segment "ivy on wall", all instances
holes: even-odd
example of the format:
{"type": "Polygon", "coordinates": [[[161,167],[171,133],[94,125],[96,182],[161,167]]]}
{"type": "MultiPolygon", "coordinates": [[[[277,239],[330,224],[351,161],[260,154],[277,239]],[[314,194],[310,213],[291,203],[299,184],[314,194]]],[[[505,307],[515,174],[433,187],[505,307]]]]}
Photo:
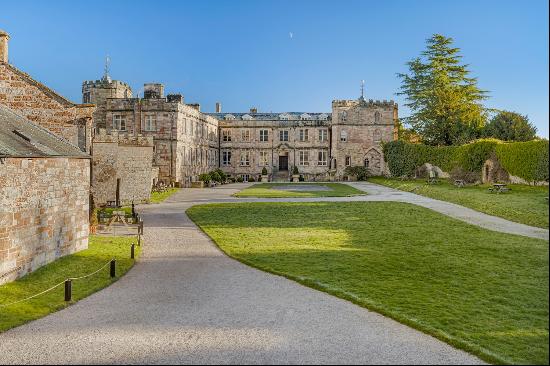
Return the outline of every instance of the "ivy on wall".
{"type": "Polygon", "coordinates": [[[537,140],[526,142],[505,143],[495,139],[483,139],[459,146],[445,146],[441,147],[410,143],[403,141],[394,141],[384,144],[383,148],[385,160],[392,176],[396,177],[407,176],[413,176],[416,169],[426,163],[440,167],[444,171],[450,172],[455,169],[473,173],[481,172],[484,162],[495,153],[502,165],[509,173],[529,181],[542,181],[548,179],[548,140],[537,140]]]}

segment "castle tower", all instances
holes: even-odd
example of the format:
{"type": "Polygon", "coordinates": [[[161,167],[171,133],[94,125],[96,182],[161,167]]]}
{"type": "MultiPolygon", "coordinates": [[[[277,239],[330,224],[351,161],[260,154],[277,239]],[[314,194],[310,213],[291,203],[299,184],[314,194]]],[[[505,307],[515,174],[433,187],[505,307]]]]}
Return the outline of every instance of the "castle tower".
{"type": "Polygon", "coordinates": [[[106,128],[106,102],[108,98],[132,98],[132,91],[129,85],[123,82],[111,79],[109,75],[108,62],[107,60],[104,75],[100,80],[84,81],[82,85],[82,103],[96,104],[96,110],[93,117],[94,123],[94,129],[106,128]]]}

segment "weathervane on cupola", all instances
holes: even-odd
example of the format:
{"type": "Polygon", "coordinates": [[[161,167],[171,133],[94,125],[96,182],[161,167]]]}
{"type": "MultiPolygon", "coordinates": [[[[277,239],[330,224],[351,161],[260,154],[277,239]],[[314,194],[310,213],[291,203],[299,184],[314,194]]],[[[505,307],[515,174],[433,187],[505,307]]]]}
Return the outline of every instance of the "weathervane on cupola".
{"type": "Polygon", "coordinates": [[[107,55],[105,59],[104,73],[103,80],[109,83],[112,81],[111,77],[109,76],[110,66],[110,57],[107,55]]]}
{"type": "Polygon", "coordinates": [[[359,99],[361,101],[365,101],[364,94],[365,80],[361,80],[361,95],[359,99]]]}

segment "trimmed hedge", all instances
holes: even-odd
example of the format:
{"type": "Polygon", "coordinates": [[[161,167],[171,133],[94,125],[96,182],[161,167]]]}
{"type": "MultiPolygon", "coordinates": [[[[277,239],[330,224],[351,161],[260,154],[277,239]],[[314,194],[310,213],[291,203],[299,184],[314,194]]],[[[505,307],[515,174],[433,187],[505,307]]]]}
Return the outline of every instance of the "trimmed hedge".
{"type": "Polygon", "coordinates": [[[529,181],[542,181],[548,179],[548,140],[537,140],[526,142],[505,143],[495,139],[483,139],[459,146],[447,146],[439,147],[420,144],[414,144],[402,141],[394,141],[384,144],[383,148],[385,160],[392,176],[397,177],[414,175],[416,169],[426,163],[440,167],[443,171],[450,172],[455,169],[460,169],[461,171],[474,173],[481,172],[484,163],[494,152],[504,168],[511,174],[529,181]]]}
{"type": "Polygon", "coordinates": [[[531,182],[536,181],[544,181],[549,179],[549,142],[546,140],[533,140],[533,141],[502,144],[498,145],[496,149],[496,154],[501,164],[508,173],[512,175],[517,176],[531,182]]]}

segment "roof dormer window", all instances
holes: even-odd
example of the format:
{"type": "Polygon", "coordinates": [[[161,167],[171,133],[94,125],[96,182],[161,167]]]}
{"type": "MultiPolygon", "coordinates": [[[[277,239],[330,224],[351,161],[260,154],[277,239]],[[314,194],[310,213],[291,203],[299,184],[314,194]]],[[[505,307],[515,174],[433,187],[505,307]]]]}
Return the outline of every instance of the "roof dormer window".
{"type": "Polygon", "coordinates": [[[303,120],[311,120],[311,116],[308,114],[306,113],[304,113],[300,115],[300,119],[303,120]]]}
{"type": "Polygon", "coordinates": [[[226,114],[224,117],[225,120],[235,120],[235,116],[231,114],[226,114]]]}
{"type": "Polygon", "coordinates": [[[242,120],[252,120],[253,118],[251,115],[247,114],[246,114],[242,116],[242,120]]]}

